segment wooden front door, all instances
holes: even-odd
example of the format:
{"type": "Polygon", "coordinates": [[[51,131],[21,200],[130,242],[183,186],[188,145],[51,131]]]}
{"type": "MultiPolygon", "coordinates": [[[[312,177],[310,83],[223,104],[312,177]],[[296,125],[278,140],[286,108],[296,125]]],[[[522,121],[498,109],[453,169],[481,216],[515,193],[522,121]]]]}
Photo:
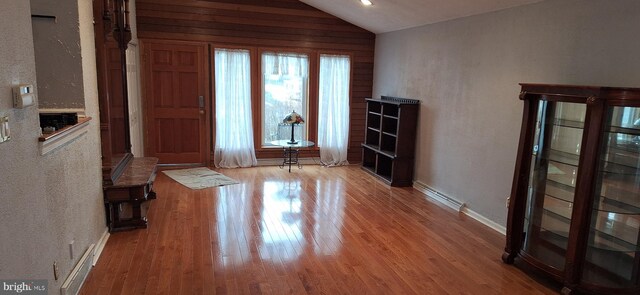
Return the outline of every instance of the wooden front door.
{"type": "Polygon", "coordinates": [[[144,97],[145,119],[145,155],[159,158],[159,164],[201,164],[206,165],[208,161],[207,151],[208,117],[206,113],[209,107],[208,81],[206,44],[197,43],[148,41],[142,43],[144,52],[143,60],[144,72],[143,80],[145,92],[144,97]]]}

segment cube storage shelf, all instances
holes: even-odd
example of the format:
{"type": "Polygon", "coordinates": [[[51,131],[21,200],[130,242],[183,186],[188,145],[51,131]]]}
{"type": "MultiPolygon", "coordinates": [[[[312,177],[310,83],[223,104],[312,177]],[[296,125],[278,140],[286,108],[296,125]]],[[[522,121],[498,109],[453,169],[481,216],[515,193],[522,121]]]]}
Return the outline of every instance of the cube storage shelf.
{"type": "Polygon", "coordinates": [[[417,119],[419,108],[419,100],[383,96],[379,99],[367,99],[367,109],[365,141],[362,145],[363,149],[362,168],[381,179],[391,186],[413,186],[413,173],[417,119]]]}

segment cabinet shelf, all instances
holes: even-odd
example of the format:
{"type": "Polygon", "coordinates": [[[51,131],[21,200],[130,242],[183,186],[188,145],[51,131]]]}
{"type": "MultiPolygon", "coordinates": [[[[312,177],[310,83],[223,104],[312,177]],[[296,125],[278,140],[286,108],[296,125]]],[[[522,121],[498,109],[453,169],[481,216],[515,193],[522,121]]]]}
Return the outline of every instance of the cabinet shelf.
{"type": "Polygon", "coordinates": [[[640,207],[640,187],[638,184],[636,175],[623,175],[617,174],[615,175],[604,175],[602,183],[602,196],[639,207],[640,207]]]}
{"type": "Polygon", "coordinates": [[[367,144],[362,144],[363,147],[377,152],[380,151],[379,146],[375,145],[367,144]]]}
{"type": "Polygon", "coordinates": [[[636,205],[628,203],[629,202],[625,200],[624,202],[618,200],[605,197],[601,195],[601,203],[595,210],[603,212],[622,214],[636,215],[640,215],[640,207],[636,205]]]}
{"type": "Polygon", "coordinates": [[[369,113],[367,116],[367,127],[371,127],[376,129],[380,129],[381,123],[381,116],[382,115],[370,112],[369,113]]]}
{"type": "MultiPolygon", "coordinates": [[[[626,142],[622,143],[613,143],[609,145],[610,153],[608,154],[613,154],[628,157],[632,160],[638,160],[638,154],[640,151],[640,142],[626,142]]],[[[633,165],[628,165],[635,167],[635,162],[633,165]]]]}
{"type": "Polygon", "coordinates": [[[399,105],[393,104],[383,104],[383,115],[387,117],[393,117],[397,118],[399,113],[399,105]]]}
{"type": "MultiPolygon", "coordinates": [[[[578,167],[579,155],[571,153],[550,149],[548,157],[543,157],[543,158],[552,162],[558,163],[575,167],[578,167]]],[[[609,174],[632,175],[640,175],[640,173],[635,166],[631,166],[623,164],[610,160],[603,159],[602,161],[606,164],[604,171],[609,174]]],[[[637,155],[630,155],[624,151],[620,151],[615,154],[619,156],[630,157],[637,162],[639,159],[637,155]]]]}
{"type": "Polygon", "coordinates": [[[396,154],[392,151],[386,150],[381,150],[383,149],[379,150],[379,153],[387,157],[392,158],[396,158],[396,154]]]}
{"type": "Polygon", "coordinates": [[[375,163],[371,163],[373,164],[369,166],[370,165],[365,165],[363,164],[362,168],[369,171],[370,172],[376,173],[375,172],[375,163]]]}
{"type": "Polygon", "coordinates": [[[367,108],[368,112],[371,113],[381,114],[382,108],[382,104],[379,102],[373,101],[370,103],[368,103],[367,108]]]}
{"type": "Polygon", "coordinates": [[[575,188],[571,186],[567,185],[551,180],[547,180],[546,185],[545,192],[548,196],[567,202],[573,202],[573,199],[575,188]]]}
{"type": "Polygon", "coordinates": [[[578,166],[579,159],[579,155],[571,153],[556,150],[550,149],[548,160],[576,167],[578,166]]]}
{"type": "Polygon", "coordinates": [[[386,97],[379,99],[367,99],[367,115],[365,141],[362,145],[363,149],[363,169],[378,177],[392,186],[411,186],[413,181],[413,161],[415,149],[415,134],[418,111],[418,101],[406,99],[386,97]]]}
{"type": "MultiPolygon", "coordinates": [[[[623,214],[640,214],[640,203],[632,203],[628,200],[620,201],[620,200],[604,196],[600,196],[600,202],[595,209],[599,211],[623,214]]],[[[548,197],[567,202],[573,202],[574,188],[551,180],[547,180],[545,193],[548,197]]]]}
{"type": "MultiPolygon", "coordinates": [[[[590,247],[588,247],[588,255],[596,261],[586,260],[585,264],[584,277],[602,284],[623,285],[628,282],[628,278],[623,278],[624,274],[620,274],[616,273],[616,267],[615,262],[621,263],[631,266],[633,263],[633,257],[626,252],[611,251],[590,247]]],[[[566,253],[563,249],[567,248],[569,240],[566,236],[559,235],[553,232],[542,229],[539,236],[539,242],[536,251],[537,255],[545,257],[543,261],[550,261],[550,263],[561,261],[566,253]]],[[[561,269],[564,265],[555,265],[556,268],[561,269]]]]}
{"type": "Polygon", "coordinates": [[[390,158],[395,158],[396,156],[395,154],[387,150],[380,149],[380,147],[375,145],[363,144],[362,145],[363,147],[371,150],[390,158]]]}
{"type": "MultiPolygon", "coordinates": [[[[637,229],[621,223],[615,223],[609,227],[603,228],[591,229],[590,231],[593,235],[595,239],[588,241],[589,247],[610,251],[625,252],[636,252],[640,251],[640,246],[629,242],[627,240],[617,237],[621,234],[628,235],[629,232],[635,230],[637,234],[637,229]]],[[[542,229],[564,238],[569,238],[570,219],[563,215],[550,210],[544,209],[541,222],[538,226],[542,229]]]]}
{"type": "Polygon", "coordinates": [[[567,186],[575,187],[577,179],[576,174],[577,176],[578,167],[561,163],[559,162],[555,162],[553,163],[549,163],[549,166],[547,174],[547,179],[553,181],[563,184],[567,186]]]}
{"type": "Polygon", "coordinates": [[[398,127],[398,119],[395,119],[388,117],[385,116],[382,121],[382,131],[388,134],[397,135],[398,127]]]}
{"type": "Polygon", "coordinates": [[[383,134],[388,136],[397,137],[397,135],[395,133],[383,132],[383,134]]]}
{"type": "Polygon", "coordinates": [[[584,127],[584,121],[571,120],[558,118],[553,121],[553,125],[555,126],[571,128],[579,129],[583,129],[584,127]]]}
{"type": "Polygon", "coordinates": [[[620,252],[640,252],[640,247],[637,245],[621,239],[617,238],[614,233],[598,230],[593,230],[589,232],[595,237],[595,241],[589,241],[588,246],[592,248],[609,251],[620,252]]]}
{"type": "Polygon", "coordinates": [[[636,128],[632,128],[610,125],[612,126],[608,126],[607,130],[604,132],[612,133],[616,133],[629,135],[640,136],[640,129],[636,128]]]}

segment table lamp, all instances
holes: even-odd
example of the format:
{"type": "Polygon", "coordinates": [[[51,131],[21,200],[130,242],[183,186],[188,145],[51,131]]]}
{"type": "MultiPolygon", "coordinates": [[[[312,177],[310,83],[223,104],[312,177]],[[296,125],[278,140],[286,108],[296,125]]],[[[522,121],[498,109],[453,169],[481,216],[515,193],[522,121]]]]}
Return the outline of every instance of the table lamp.
{"type": "Polygon", "coordinates": [[[291,126],[291,138],[288,144],[296,144],[297,142],[294,138],[294,128],[296,124],[304,123],[304,120],[301,115],[297,113],[293,111],[285,117],[282,122],[286,124],[290,124],[291,126]]]}

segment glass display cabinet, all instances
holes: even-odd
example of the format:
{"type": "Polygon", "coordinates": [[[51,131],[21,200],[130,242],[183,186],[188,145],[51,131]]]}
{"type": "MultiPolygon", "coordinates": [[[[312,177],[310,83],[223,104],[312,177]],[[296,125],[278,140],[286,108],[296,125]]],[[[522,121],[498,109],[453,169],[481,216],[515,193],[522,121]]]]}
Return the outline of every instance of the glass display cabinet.
{"type": "Polygon", "coordinates": [[[524,101],[524,111],[515,172],[509,206],[505,252],[502,258],[505,263],[513,264],[516,258],[563,283],[562,294],[571,294],[577,291],[602,294],[640,294],[640,88],[623,88],[530,84],[521,84],[520,99],[524,101]]]}

